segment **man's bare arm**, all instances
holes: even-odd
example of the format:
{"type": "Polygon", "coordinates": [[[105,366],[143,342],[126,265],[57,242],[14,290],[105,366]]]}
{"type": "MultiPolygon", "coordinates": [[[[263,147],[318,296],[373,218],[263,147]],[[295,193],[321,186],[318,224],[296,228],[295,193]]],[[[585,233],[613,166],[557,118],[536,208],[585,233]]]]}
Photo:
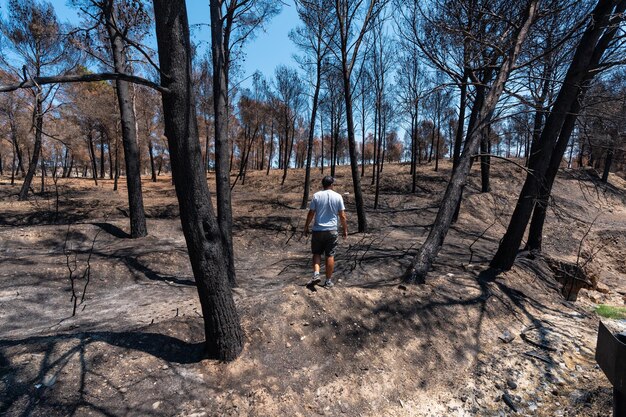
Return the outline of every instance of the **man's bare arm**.
{"type": "Polygon", "coordinates": [[[338,214],[339,214],[339,218],[340,218],[343,230],[343,237],[346,238],[347,238],[348,234],[348,228],[346,214],[345,215],[345,210],[340,210],[338,214]]]}
{"type": "Polygon", "coordinates": [[[305,224],[304,229],[304,235],[307,236],[308,236],[309,232],[309,227],[311,223],[314,218],[315,214],[315,210],[309,210],[305,224]]]}

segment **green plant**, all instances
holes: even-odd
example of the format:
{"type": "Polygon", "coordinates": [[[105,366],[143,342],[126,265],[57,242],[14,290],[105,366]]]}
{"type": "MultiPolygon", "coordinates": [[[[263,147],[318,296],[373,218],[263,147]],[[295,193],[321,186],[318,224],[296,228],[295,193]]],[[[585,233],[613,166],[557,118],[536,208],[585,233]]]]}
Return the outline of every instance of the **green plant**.
{"type": "Polygon", "coordinates": [[[626,319],[626,307],[620,307],[612,306],[604,304],[600,304],[594,309],[595,313],[603,317],[614,319],[626,319]]]}

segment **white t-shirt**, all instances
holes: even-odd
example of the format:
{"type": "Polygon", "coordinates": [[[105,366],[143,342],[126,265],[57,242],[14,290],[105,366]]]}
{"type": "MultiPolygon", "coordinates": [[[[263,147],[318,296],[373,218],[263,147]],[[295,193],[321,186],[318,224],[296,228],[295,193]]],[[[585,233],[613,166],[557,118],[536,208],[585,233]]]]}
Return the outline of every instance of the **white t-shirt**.
{"type": "Polygon", "coordinates": [[[343,199],[341,195],[332,190],[331,189],[320,191],[315,193],[310,204],[310,210],[315,210],[315,220],[312,229],[314,231],[336,231],[338,227],[338,212],[345,209],[343,199]]]}

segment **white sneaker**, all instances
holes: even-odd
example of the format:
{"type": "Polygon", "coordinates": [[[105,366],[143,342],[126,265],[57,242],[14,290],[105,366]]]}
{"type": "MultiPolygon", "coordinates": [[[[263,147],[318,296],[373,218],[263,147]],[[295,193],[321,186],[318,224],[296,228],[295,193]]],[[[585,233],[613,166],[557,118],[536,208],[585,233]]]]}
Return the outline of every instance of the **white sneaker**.
{"type": "Polygon", "coordinates": [[[311,287],[316,285],[320,283],[321,282],[320,275],[318,274],[314,274],[312,278],[310,279],[306,285],[307,287],[311,287]]]}

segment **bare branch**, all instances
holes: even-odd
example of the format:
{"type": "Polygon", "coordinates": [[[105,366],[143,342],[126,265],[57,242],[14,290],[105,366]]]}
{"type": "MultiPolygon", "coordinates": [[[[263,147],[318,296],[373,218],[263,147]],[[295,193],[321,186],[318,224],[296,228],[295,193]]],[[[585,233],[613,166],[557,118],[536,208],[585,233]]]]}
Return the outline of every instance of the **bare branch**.
{"type": "Polygon", "coordinates": [[[111,80],[120,80],[143,85],[154,89],[162,93],[169,93],[170,90],[158,84],[141,77],[122,73],[96,73],[94,74],[72,75],[68,75],[41,77],[34,77],[17,84],[0,86],[0,92],[9,92],[17,90],[21,88],[26,88],[35,87],[41,85],[61,83],[84,82],[93,82],[111,80]]]}

